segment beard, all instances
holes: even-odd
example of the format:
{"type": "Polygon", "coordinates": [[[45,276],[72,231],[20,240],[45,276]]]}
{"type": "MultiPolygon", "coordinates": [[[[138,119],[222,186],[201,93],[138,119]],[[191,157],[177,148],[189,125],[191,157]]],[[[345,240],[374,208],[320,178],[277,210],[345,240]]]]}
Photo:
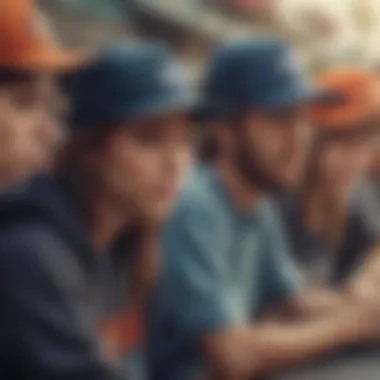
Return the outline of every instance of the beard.
{"type": "Polygon", "coordinates": [[[253,189],[263,192],[275,193],[279,193],[283,191],[285,187],[281,180],[277,178],[268,170],[265,167],[261,162],[260,158],[256,155],[254,150],[243,136],[239,136],[237,139],[236,150],[234,159],[236,167],[243,180],[253,189]]]}

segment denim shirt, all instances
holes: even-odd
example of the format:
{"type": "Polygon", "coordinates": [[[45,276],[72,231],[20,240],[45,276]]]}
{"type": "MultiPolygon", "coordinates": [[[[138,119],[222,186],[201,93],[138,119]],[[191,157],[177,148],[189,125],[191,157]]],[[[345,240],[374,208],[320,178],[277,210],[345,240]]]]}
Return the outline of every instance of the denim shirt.
{"type": "Polygon", "coordinates": [[[197,167],[182,193],[175,211],[164,232],[163,243],[165,255],[163,276],[155,297],[152,303],[150,331],[150,371],[153,379],[184,380],[202,372],[206,367],[198,350],[198,344],[205,335],[217,330],[226,329],[233,325],[251,323],[260,310],[262,304],[275,303],[292,296],[299,288],[303,282],[287,251],[287,246],[277,217],[269,203],[264,201],[245,213],[239,212],[224,186],[211,167],[197,167]]]}

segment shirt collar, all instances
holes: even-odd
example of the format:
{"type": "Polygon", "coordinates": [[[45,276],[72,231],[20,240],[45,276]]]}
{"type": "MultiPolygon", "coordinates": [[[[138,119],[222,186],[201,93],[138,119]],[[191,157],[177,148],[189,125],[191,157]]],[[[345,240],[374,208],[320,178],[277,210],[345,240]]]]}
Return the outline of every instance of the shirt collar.
{"type": "Polygon", "coordinates": [[[218,197],[232,215],[236,218],[238,222],[245,223],[255,223],[257,219],[258,210],[260,209],[263,202],[261,201],[256,204],[252,206],[251,210],[243,211],[239,209],[237,204],[214,166],[208,166],[204,168],[209,174],[210,180],[211,178],[211,183],[218,197]]]}

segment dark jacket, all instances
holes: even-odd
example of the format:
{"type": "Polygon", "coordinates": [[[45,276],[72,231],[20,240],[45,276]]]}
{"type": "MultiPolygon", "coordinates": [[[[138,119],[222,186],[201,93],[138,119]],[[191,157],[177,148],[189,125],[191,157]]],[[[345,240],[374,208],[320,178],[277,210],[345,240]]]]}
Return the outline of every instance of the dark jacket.
{"type": "Polygon", "coordinates": [[[28,185],[5,194],[0,201],[0,378],[4,380],[21,380],[25,379],[46,380],[114,380],[123,378],[105,359],[97,337],[99,324],[104,313],[102,301],[106,298],[101,279],[102,266],[99,261],[100,253],[93,250],[86,229],[80,224],[67,195],[54,180],[46,178],[32,180],[28,185]]]}

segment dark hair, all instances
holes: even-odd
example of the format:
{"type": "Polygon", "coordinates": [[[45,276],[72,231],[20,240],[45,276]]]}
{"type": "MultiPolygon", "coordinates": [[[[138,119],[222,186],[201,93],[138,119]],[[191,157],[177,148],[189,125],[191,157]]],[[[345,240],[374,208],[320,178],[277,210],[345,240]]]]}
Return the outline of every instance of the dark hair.
{"type": "Polygon", "coordinates": [[[339,246],[342,241],[347,216],[345,207],[334,195],[327,192],[320,182],[319,161],[324,145],[330,140],[323,136],[319,136],[315,141],[309,156],[309,161],[306,167],[305,174],[300,189],[299,196],[306,226],[309,230],[320,234],[328,241],[335,246],[339,246]]]}
{"type": "MultiPolygon", "coordinates": [[[[87,170],[83,157],[89,151],[101,151],[106,148],[107,142],[119,127],[110,125],[84,129],[71,134],[59,153],[57,159],[55,169],[55,175],[60,183],[70,197],[84,224],[88,227],[92,228],[93,214],[99,189],[99,184],[87,170]]],[[[157,260],[159,256],[158,249],[159,244],[155,241],[156,236],[141,222],[137,220],[123,232],[116,242],[122,251],[124,241],[131,241],[133,248],[131,259],[131,293],[135,302],[141,307],[145,306],[157,277],[159,269],[157,260]]]]}
{"type": "Polygon", "coordinates": [[[98,190],[98,184],[94,178],[92,173],[88,171],[86,162],[82,157],[91,152],[102,152],[105,148],[115,128],[105,126],[102,128],[88,128],[78,131],[71,131],[61,146],[56,155],[54,171],[57,178],[68,191],[74,195],[76,205],[88,223],[92,218],[92,206],[93,201],[92,197],[96,197],[96,193],[98,190]]]}
{"type": "Polygon", "coordinates": [[[244,124],[244,112],[240,111],[235,111],[228,114],[218,116],[210,119],[206,122],[204,124],[198,147],[197,153],[197,157],[200,162],[208,164],[215,162],[219,158],[222,153],[222,148],[220,139],[218,137],[218,124],[222,124],[232,129],[237,129],[241,128],[244,124]]]}
{"type": "Polygon", "coordinates": [[[30,71],[24,70],[20,70],[0,67],[0,86],[12,84],[17,84],[19,83],[31,81],[35,77],[35,73],[30,71]]]}

